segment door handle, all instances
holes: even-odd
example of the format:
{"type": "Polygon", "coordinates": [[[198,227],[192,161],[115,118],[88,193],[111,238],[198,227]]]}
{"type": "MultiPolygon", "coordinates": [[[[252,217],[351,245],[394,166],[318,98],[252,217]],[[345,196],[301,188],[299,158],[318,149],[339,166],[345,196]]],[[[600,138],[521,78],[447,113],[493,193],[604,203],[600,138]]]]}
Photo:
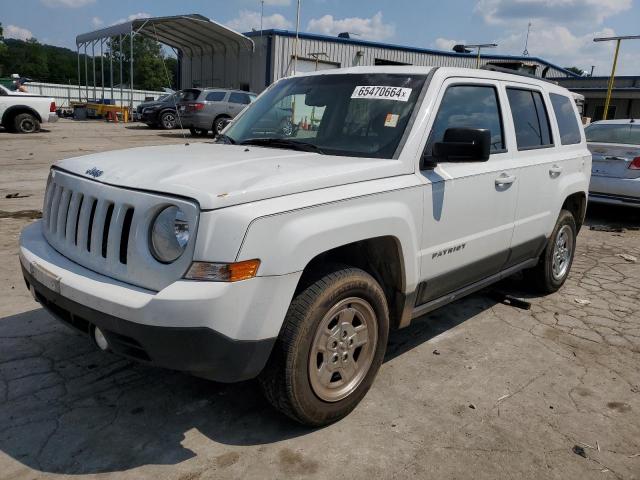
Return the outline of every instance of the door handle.
{"type": "Polygon", "coordinates": [[[557,165],[553,165],[549,170],[549,175],[553,178],[557,177],[558,176],[562,173],[562,167],[557,165]]]}
{"type": "Polygon", "coordinates": [[[515,182],[516,178],[516,176],[504,173],[495,179],[495,185],[500,187],[502,186],[509,185],[515,182]]]}

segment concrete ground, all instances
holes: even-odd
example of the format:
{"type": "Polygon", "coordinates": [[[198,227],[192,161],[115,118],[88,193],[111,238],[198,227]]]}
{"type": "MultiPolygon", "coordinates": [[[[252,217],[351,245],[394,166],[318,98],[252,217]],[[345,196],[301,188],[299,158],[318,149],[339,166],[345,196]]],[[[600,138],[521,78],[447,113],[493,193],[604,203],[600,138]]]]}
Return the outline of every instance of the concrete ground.
{"type": "MultiPolygon", "coordinates": [[[[19,272],[16,246],[20,229],[32,220],[30,210],[40,210],[48,167],[53,161],[70,156],[127,147],[182,141],[179,133],[150,130],[144,127],[63,121],[29,137],[0,132],[0,433],[0,479],[58,478],[84,476],[125,479],[292,478],[399,478],[476,479],[517,478],[542,479],[640,479],[640,264],[617,256],[622,253],[640,258],[640,230],[601,231],[582,228],[571,276],[562,291],[547,297],[528,296],[518,278],[507,280],[493,289],[528,298],[533,305],[528,311],[499,303],[488,290],[446,307],[391,335],[387,358],[370,393],[349,417],[327,428],[311,430],[300,427],[270,409],[253,382],[231,385],[217,384],[178,373],[145,367],[96,350],[85,338],[58,324],[29,297],[19,272]],[[4,198],[13,193],[30,196],[23,198],[4,198]]],[[[590,208],[587,225],[640,227],[640,212],[624,208],[590,208]]]]}

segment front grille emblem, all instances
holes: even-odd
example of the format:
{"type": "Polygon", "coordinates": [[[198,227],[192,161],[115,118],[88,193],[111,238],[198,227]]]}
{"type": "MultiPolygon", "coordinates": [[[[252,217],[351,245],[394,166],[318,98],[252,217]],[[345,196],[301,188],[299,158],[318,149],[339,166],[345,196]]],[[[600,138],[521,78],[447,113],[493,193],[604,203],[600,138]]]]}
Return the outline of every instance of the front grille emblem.
{"type": "Polygon", "coordinates": [[[97,178],[101,176],[104,172],[95,167],[86,170],[85,174],[86,174],[93,177],[93,178],[97,178]]]}

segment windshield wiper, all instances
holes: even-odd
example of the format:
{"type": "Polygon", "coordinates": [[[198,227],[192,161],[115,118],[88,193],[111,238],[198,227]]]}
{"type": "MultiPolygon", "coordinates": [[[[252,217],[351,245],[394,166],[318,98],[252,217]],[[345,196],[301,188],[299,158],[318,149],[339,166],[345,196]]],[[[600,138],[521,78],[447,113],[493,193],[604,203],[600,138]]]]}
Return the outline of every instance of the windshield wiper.
{"type": "Polygon", "coordinates": [[[324,154],[325,152],[319,147],[313,144],[289,139],[279,138],[251,138],[240,143],[240,145],[246,145],[267,146],[277,148],[288,148],[296,150],[319,153],[324,154]]]}
{"type": "Polygon", "coordinates": [[[235,140],[229,136],[225,134],[219,134],[216,139],[216,143],[232,144],[236,144],[235,140]]]}

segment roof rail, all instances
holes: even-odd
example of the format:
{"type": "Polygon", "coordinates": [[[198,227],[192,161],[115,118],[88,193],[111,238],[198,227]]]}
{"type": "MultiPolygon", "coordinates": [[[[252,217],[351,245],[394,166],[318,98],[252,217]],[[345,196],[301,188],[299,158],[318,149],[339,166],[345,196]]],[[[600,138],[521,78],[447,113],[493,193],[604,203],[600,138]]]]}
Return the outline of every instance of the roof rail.
{"type": "Polygon", "coordinates": [[[545,81],[552,84],[558,85],[558,82],[547,78],[541,77],[524,72],[502,67],[497,66],[493,65],[484,65],[479,68],[485,70],[511,74],[535,79],[545,81]]]}

